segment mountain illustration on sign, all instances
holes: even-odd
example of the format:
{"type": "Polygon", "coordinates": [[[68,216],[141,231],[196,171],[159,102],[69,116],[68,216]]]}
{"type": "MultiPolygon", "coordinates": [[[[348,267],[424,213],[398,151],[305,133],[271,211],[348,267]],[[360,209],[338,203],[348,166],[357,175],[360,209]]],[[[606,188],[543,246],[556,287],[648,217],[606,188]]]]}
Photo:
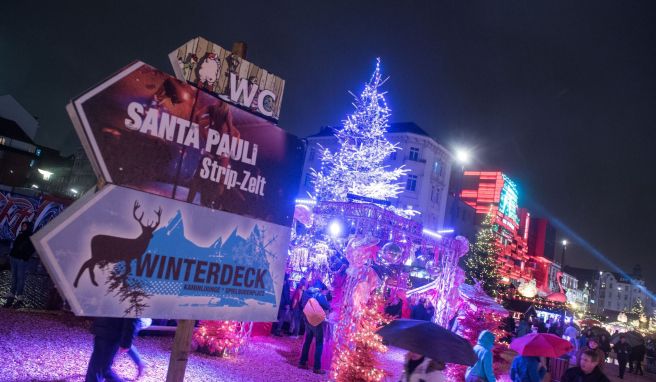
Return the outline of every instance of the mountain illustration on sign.
{"type": "MultiPolygon", "coordinates": [[[[188,282],[157,277],[155,273],[150,277],[137,277],[134,271],[132,277],[144,281],[144,288],[147,292],[160,295],[206,296],[210,298],[207,304],[194,304],[194,306],[231,306],[235,307],[248,305],[247,300],[254,300],[260,303],[268,303],[275,304],[275,297],[272,278],[269,273],[270,267],[268,257],[273,258],[272,254],[267,250],[267,246],[276,240],[275,236],[265,243],[265,233],[256,224],[247,237],[239,236],[236,226],[227,238],[219,237],[211,244],[206,247],[199,246],[187,238],[185,234],[184,224],[181,212],[177,211],[176,215],[164,226],[156,230],[143,257],[150,256],[152,260],[156,256],[179,259],[190,259],[212,263],[219,263],[221,267],[227,265],[266,270],[263,280],[264,289],[260,295],[238,294],[227,292],[222,287],[221,292],[183,288],[185,284],[193,283],[193,274],[188,282]]],[[[231,288],[248,290],[253,288],[242,288],[227,286],[231,288]]]]}

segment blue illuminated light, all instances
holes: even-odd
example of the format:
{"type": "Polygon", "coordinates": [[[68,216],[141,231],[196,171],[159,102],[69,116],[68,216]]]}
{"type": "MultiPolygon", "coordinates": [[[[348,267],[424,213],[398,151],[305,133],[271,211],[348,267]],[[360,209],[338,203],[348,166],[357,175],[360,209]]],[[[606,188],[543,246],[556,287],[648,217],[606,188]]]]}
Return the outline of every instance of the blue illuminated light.
{"type": "Polygon", "coordinates": [[[442,237],[443,236],[438,233],[427,229],[423,229],[423,234],[434,238],[441,239],[442,237]]]}
{"type": "Polygon", "coordinates": [[[502,174],[504,182],[504,185],[501,191],[500,199],[499,204],[499,210],[504,216],[513,221],[517,224],[519,224],[519,218],[517,214],[518,204],[518,196],[517,187],[515,183],[509,178],[504,174],[502,174]]]}

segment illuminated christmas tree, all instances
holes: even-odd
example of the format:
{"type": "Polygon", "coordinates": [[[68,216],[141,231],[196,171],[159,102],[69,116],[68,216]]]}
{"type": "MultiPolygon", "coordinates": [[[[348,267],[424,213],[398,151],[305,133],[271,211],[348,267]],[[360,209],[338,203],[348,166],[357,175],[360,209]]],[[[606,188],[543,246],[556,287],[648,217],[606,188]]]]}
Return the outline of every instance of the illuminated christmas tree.
{"type": "Polygon", "coordinates": [[[351,93],[356,100],[352,103],[356,110],[343,123],[343,128],[334,130],[340,148],[334,152],[323,148],[321,155],[321,171],[311,170],[314,178],[315,197],[319,200],[336,201],[347,201],[347,193],[381,200],[395,198],[403,189],[402,183],[397,181],[409,171],[401,167],[390,170],[383,163],[391,154],[398,150],[397,146],[389,142],[384,136],[387,131],[390,112],[380,88],[386,81],[381,75],[379,58],[375,71],[359,97],[351,93]]]}
{"type": "Polygon", "coordinates": [[[644,305],[643,304],[640,298],[637,298],[631,310],[631,313],[636,315],[639,317],[645,313],[644,305]]]}
{"type": "Polygon", "coordinates": [[[249,332],[250,331],[242,330],[245,323],[234,321],[201,321],[198,329],[194,334],[192,340],[192,349],[212,355],[225,356],[238,353],[246,342],[249,332]]]}
{"type": "Polygon", "coordinates": [[[499,292],[499,283],[501,279],[498,269],[497,259],[499,252],[498,245],[495,236],[496,227],[494,223],[495,211],[491,209],[482,223],[481,228],[476,236],[476,240],[465,260],[466,283],[474,285],[476,281],[480,281],[486,293],[491,296],[496,296],[499,292]]]}
{"type": "Polygon", "coordinates": [[[382,344],[382,337],[375,333],[377,329],[390,321],[389,317],[384,314],[384,299],[381,292],[377,291],[370,297],[369,301],[358,308],[354,326],[342,334],[343,338],[335,348],[335,355],[332,364],[331,378],[334,382],[374,382],[381,381],[386,372],[379,367],[378,354],[387,351],[387,347],[382,344]]]}

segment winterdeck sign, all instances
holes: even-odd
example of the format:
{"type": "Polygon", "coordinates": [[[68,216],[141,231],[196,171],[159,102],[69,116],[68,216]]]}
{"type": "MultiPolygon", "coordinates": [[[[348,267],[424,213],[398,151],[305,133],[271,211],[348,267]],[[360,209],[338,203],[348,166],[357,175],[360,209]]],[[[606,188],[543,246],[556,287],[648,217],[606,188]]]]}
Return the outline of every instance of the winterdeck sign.
{"type": "Polygon", "coordinates": [[[291,225],[294,199],[300,175],[300,164],[303,160],[303,148],[300,140],[266,120],[236,107],[141,62],[136,62],[77,99],[69,107],[69,112],[79,132],[88,142],[85,147],[99,175],[109,182],[170,198],[285,225],[291,225]]]}
{"type": "Polygon", "coordinates": [[[277,314],[277,303],[281,292],[290,228],[140,192],[110,184],[98,193],[86,195],[34,236],[33,240],[51,274],[66,296],[75,314],[90,316],[135,316],[172,318],[273,321],[277,314]]]}

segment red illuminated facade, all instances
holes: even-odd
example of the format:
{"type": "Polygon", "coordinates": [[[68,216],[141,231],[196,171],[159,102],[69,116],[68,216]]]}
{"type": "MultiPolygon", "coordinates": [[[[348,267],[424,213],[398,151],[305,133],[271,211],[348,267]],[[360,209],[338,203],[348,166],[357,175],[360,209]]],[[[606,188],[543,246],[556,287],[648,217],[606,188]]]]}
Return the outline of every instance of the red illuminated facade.
{"type": "Polygon", "coordinates": [[[500,249],[498,259],[499,269],[503,282],[508,283],[522,279],[527,280],[533,279],[536,264],[530,260],[527,243],[531,224],[530,214],[527,210],[518,208],[517,203],[518,198],[516,185],[500,171],[464,171],[463,186],[461,193],[461,199],[476,210],[478,224],[491,209],[495,215],[495,220],[497,243],[500,249]]]}

